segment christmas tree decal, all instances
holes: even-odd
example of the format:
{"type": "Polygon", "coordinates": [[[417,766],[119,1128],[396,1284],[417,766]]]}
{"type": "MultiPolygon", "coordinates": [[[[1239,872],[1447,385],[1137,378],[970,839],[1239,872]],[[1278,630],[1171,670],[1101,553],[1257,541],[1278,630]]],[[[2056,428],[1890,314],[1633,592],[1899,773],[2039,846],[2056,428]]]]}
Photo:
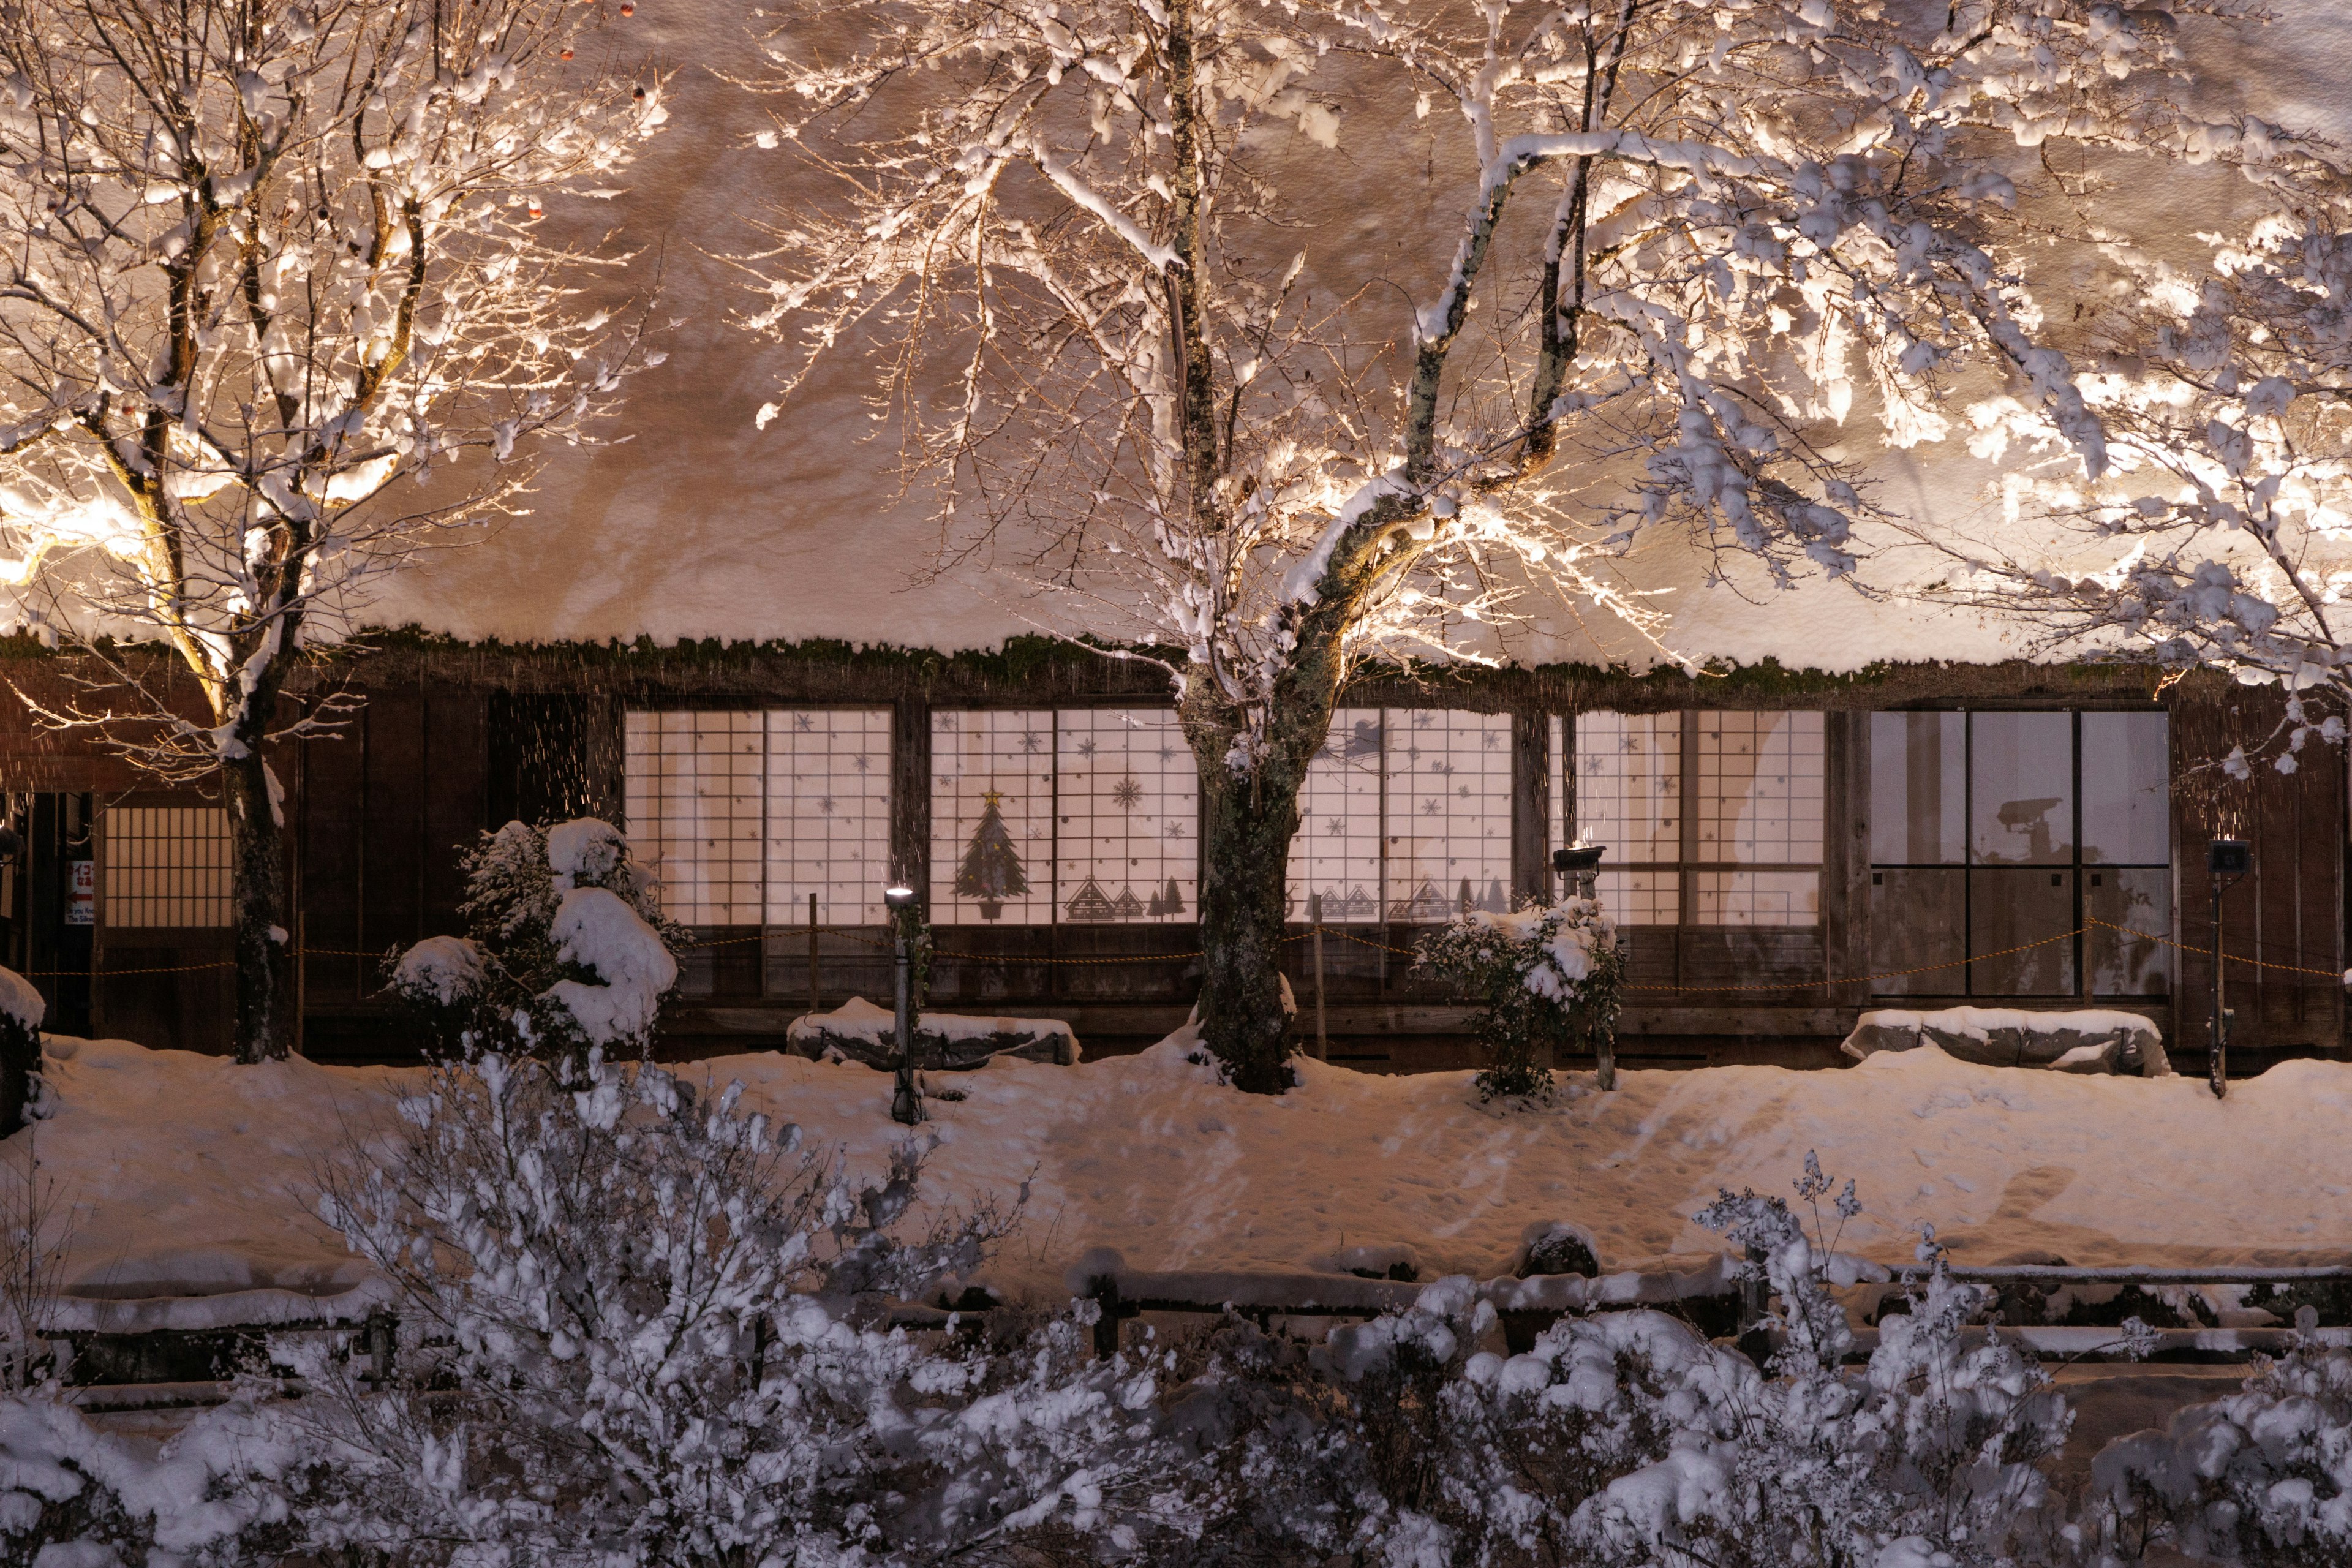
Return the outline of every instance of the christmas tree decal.
{"type": "Polygon", "coordinates": [[[983,793],[983,812],[967,847],[954,883],[954,891],[960,897],[979,900],[982,917],[991,921],[1002,917],[1003,900],[1028,893],[1025,872],[1000,811],[1001,794],[992,789],[983,793]]]}

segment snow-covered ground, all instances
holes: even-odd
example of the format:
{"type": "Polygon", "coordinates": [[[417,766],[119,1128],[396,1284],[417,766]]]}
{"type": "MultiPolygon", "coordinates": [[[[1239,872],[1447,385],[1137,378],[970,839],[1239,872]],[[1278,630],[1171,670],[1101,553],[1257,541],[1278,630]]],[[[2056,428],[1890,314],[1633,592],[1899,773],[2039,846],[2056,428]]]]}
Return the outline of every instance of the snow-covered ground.
{"type": "MultiPolygon", "coordinates": [[[[2214,1100],[2200,1079],[2085,1077],[1971,1066],[1930,1050],[1882,1054],[1843,1072],[1745,1068],[1625,1073],[1610,1097],[1575,1081],[1549,1110],[1480,1106],[1465,1073],[1386,1078],[1305,1060],[1302,1088],[1276,1100],[1220,1088],[1174,1045],[1065,1068],[1011,1060],[933,1081],[966,1097],[932,1105],[929,1196],[953,1204],[1031,1187],[1025,1220],[991,1272],[1001,1282],[1048,1293],[1086,1248],[1113,1246],[1137,1268],[1328,1268],[1342,1248],[1410,1247],[1425,1272],[1503,1273],[1530,1222],[1568,1219],[1588,1229],[1611,1269],[1712,1255],[1722,1244],[1686,1217],[1722,1184],[1786,1194],[1808,1150],[1858,1184],[1865,1210],[1842,1245],[1894,1264],[1909,1259],[1915,1222],[1932,1218],[1961,1264],[2055,1258],[2080,1264],[2335,1261],[2352,1252],[2352,1173],[2342,1138],[2352,1119],[2352,1064],[2289,1061],[2214,1100]]],[[[288,1063],[245,1068],[207,1056],[51,1037],[55,1117],[0,1147],[15,1162],[34,1141],[43,1173],[78,1210],[67,1279],[77,1296],[203,1295],[264,1285],[325,1293],[359,1283],[363,1270],[307,1211],[317,1164],[385,1121],[403,1071],[288,1063]]],[[[681,1071],[745,1083],[751,1097],[873,1172],[904,1131],[888,1120],[888,1074],[761,1053],[696,1062],[681,1071]]]]}

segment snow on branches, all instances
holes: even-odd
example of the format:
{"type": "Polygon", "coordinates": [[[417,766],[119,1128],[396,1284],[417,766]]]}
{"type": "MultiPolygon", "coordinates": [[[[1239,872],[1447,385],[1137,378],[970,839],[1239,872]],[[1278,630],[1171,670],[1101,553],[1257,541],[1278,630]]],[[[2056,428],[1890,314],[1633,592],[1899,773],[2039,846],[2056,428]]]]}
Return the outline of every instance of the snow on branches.
{"type": "MultiPolygon", "coordinates": [[[[2237,236],[2197,235],[2210,264],[2205,276],[2169,260],[2107,247],[2128,286],[2127,302],[2097,313],[2089,336],[2100,369],[2084,381],[2090,405],[2110,432],[2111,470],[2105,484],[2050,481],[2013,485],[2009,505],[2060,526],[1951,549],[1966,564],[1951,584],[1961,596],[2028,617],[2053,646],[2185,668],[2201,666],[2287,689],[2285,713],[2274,731],[2222,758],[2224,771],[2242,780],[2258,759],[2293,773],[2309,741],[2342,742],[2352,689],[2352,648],[2341,600],[2352,574],[2352,340],[2344,304],[2352,289],[2352,176],[2288,160],[2268,130],[2233,144],[2276,208],[2237,236]]],[[[1979,453],[2003,458],[2013,442],[2033,451],[2001,399],[1971,409],[1979,453]]]]}
{"type": "Polygon", "coordinates": [[[1862,523],[1885,519],[1839,426],[1860,405],[1896,447],[1953,434],[1944,403],[1957,377],[1981,374],[2011,387],[2017,416],[2093,477],[2111,470],[2114,437],[2077,365],[2046,331],[2078,270],[2043,244],[2052,153],[2283,165],[2309,158],[2294,136],[2250,121],[2199,122],[2166,96],[2183,68],[2175,15],[2251,16],[2236,0],[2130,9],[2064,0],[1978,0],[1932,8],[1808,0],[1609,0],[1446,8],[1332,0],[1274,7],[1199,0],[1146,8],[1031,0],[976,11],[944,0],[785,6],[760,85],[781,105],[761,146],[791,150],[835,192],[771,221],[771,247],[741,259],[764,298],[749,324],[800,345],[788,398],[827,354],[865,344],[904,424],[906,467],[941,484],[951,563],[1016,525],[1036,577],[1100,597],[1096,629],[1182,651],[1186,704],[1227,734],[1223,758],[1246,773],[1290,744],[1275,715],[1328,689],[1369,652],[1485,656],[1514,598],[1532,590],[1596,602],[1654,639],[1662,616],[1616,585],[1605,563],[1669,523],[1785,584],[1803,572],[1853,574],[1862,523]],[[1337,190],[1355,224],[1318,222],[1337,190]]]}
{"type": "Polygon", "coordinates": [[[552,0],[206,0],[157,8],[140,0],[25,0],[0,16],[0,547],[21,618],[52,635],[100,634],[166,643],[203,688],[207,718],[175,710],[124,664],[111,672],[142,697],[55,715],[100,724],[137,760],[173,776],[195,776],[257,752],[288,666],[308,637],[340,632],[368,574],[396,564],[430,530],[510,508],[541,438],[583,439],[645,356],[635,329],[582,304],[576,285],[592,269],[621,265],[541,231],[550,203],[594,196],[664,119],[658,77],[570,60],[590,20],[552,0]],[[394,489],[468,457],[480,465],[457,482],[394,489]]]}

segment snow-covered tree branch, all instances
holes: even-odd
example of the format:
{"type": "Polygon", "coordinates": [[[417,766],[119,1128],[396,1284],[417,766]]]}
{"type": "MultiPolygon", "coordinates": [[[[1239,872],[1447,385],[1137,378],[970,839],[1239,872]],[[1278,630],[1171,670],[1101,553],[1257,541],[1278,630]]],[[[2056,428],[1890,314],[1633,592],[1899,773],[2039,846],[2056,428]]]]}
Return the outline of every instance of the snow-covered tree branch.
{"type": "Polygon", "coordinates": [[[578,285],[591,271],[624,264],[538,228],[558,197],[592,197],[664,119],[657,78],[621,67],[583,14],[549,0],[27,0],[0,15],[0,564],[32,624],[79,642],[102,637],[168,645],[168,665],[111,658],[82,700],[42,710],[53,722],[93,727],[141,765],[172,779],[220,779],[236,841],[240,1055],[282,1055],[291,1033],[276,784],[261,756],[266,739],[313,729],[316,718],[279,723],[278,699],[303,647],[343,631],[370,575],[397,565],[436,529],[514,509],[540,440],[582,440],[646,356],[636,326],[585,306],[578,285]],[[201,691],[201,710],[173,698],[175,670],[201,691]]]}
{"type": "Polygon", "coordinates": [[[740,258],[764,300],[748,323],[800,349],[772,418],[832,354],[870,353],[877,405],[898,416],[905,474],[940,487],[944,571],[988,552],[1093,605],[1089,628],[1110,641],[1164,648],[1204,785],[1203,1031],[1241,1082],[1279,1088],[1286,1033],[1274,961],[1298,788],[1340,691],[1369,657],[1494,658],[1519,601],[1541,595],[1596,607],[1665,647],[1669,626],[1614,570],[1650,537],[1696,546],[1772,584],[1857,576],[1864,524],[1899,522],[1864,479],[1873,455],[1954,433],[1942,404],[1962,376],[1997,383],[2021,421],[2090,476],[2111,471],[2116,434],[2048,329],[2084,275],[2044,208],[2078,196],[2052,160],[2198,157],[2214,133],[2178,108],[2179,16],[2219,28],[2252,11],[2235,0],[2131,9],[2070,0],[1957,0],[1948,6],[1796,0],[1605,0],[1450,7],[1344,0],[1284,5],[870,0],[784,6],[760,78],[779,106],[761,145],[793,152],[829,192],[772,219],[766,249],[740,258]]]}

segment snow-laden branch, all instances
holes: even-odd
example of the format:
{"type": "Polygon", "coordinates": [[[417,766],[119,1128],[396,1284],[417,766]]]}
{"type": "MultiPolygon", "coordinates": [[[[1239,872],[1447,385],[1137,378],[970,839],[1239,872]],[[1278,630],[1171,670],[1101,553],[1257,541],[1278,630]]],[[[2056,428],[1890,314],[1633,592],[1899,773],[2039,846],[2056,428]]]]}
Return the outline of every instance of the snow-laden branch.
{"type": "Polygon", "coordinates": [[[593,22],[548,0],[332,0],[320,5],[202,0],[160,14],[131,0],[29,0],[0,18],[0,297],[12,301],[0,340],[0,575],[20,589],[18,616],[60,630],[160,640],[176,650],[203,690],[214,722],[194,731],[168,710],[131,706],[163,739],[131,743],[132,754],[176,773],[252,755],[289,662],[316,635],[336,636],[373,575],[396,565],[436,530],[510,507],[542,437],[578,441],[645,357],[635,323],[583,306],[577,281],[618,263],[538,232],[551,201],[594,196],[664,119],[658,76],[569,64],[593,22]],[[478,467],[464,480],[438,473],[470,452],[478,467]],[[397,481],[430,479],[415,501],[393,497],[397,481]]]}

